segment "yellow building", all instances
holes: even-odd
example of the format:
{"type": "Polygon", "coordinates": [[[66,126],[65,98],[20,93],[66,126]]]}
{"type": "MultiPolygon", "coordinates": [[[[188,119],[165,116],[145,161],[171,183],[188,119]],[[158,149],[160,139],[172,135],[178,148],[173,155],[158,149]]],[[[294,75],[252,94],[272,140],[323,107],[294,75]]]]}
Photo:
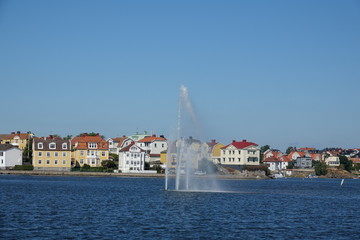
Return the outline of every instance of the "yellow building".
{"type": "Polygon", "coordinates": [[[27,145],[28,144],[31,137],[32,136],[31,133],[21,133],[18,131],[17,133],[13,132],[10,134],[6,136],[2,137],[1,141],[0,139],[0,144],[10,144],[17,147],[22,150],[24,150],[27,145]]]}
{"type": "Polygon", "coordinates": [[[92,167],[101,167],[102,161],[109,159],[109,149],[108,142],[105,140],[98,134],[95,136],[89,136],[86,134],[84,134],[79,137],[74,137],[71,141],[73,149],[72,154],[72,160],[76,166],[80,166],[81,167],[85,164],[89,165],[92,167]]]}
{"type": "Polygon", "coordinates": [[[38,138],[34,139],[33,144],[33,162],[34,170],[57,171],[71,171],[71,144],[70,140],[66,140],[59,138],[47,137],[49,138],[38,138]]]}

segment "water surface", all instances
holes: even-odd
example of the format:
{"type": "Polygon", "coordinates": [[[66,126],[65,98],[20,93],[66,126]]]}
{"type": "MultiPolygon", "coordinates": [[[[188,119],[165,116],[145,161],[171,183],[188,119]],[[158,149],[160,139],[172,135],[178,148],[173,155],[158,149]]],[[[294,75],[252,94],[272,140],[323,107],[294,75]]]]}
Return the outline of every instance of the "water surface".
{"type": "Polygon", "coordinates": [[[220,184],[224,192],[186,192],[164,191],[164,180],[156,178],[79,177],[26,176],[0,175],[0,239],[357,239],[360,232],[359,216],[360,190],[360,180],[346,180],[342,187],[339,179],[289,179],[267,180],[221,180],[220,184]]]}

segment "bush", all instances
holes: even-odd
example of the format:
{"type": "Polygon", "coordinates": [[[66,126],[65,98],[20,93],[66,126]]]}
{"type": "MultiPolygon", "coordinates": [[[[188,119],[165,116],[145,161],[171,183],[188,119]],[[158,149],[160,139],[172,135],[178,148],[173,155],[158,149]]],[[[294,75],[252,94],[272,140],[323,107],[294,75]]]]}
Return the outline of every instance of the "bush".
{"type": "Polygon", "coordinates": [[[319,176],[322,175],[326,175],[328,171],[327,170],[327,165],[323,162],[315,162],[314,168],[315,172],[315,174],[319,176]]]}
{"type": "Polygon", "coordinates": [[[19,170],[32,171],[34,167],[32,166],[34,165],[15,165],[13,169],[14,170],[19,170]]]}

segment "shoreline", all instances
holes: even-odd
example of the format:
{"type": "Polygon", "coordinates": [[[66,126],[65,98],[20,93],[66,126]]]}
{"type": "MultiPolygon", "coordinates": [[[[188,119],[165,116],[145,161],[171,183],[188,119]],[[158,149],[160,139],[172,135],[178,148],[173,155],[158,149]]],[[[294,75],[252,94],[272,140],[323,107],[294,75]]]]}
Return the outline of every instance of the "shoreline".
{"type": "MultiPolygon", "coordinates": [[[[40,176],[66,176],[89,177],[116,177],[139,178],[165,178],[165,174],[157,173],[125,173],[103,172],[67,172],[45,171],[38,171],[34,170],[30,171],[20,170],[0,170],[0,175],[17,175],[40,176]]],[[[265,177],[267,178],[261,177],[244,177],[237,175],[215,175],[219,179],[238,180],[265,180],[271,178],[265,177]]],[[[214,175],[206,175],[202,176],[196,176],[200,178],[205,178],[210,177],[214,175]]],[[[174,177],[173,175],[169,177],[174,177]]]]}

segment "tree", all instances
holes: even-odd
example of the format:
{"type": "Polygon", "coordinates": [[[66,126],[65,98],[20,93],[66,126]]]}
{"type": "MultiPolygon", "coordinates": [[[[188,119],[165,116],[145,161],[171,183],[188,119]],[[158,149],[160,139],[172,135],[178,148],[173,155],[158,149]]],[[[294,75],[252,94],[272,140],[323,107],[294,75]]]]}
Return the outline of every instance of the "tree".
{"type": "MultiPolygon", "coordinates": [[[[90,132],[90,133],[81,133],[77,135],[77,137],[81,137],[83,134],[86,134],[88,136],[98,136],[99,134],[94,132],[90,132]]],[[[100,135],[101,138],[105,139],[105,136],[104,135],[100,135]]]]}
{"type": "Polygon", "coordinates": [[[33,143],[33,139],[31,138],[27,140],[29,141],[28,142],[25,147],[23,151],[22,156],[24,162],[28,162],[32,163],[32,155],[33,151],[32,147],[33,143]]]}
{"type": "Polygon", "coordinates": [[[289,154],[293,151],[297,149],[291,146],[289,146],[286,150],[286,154],[288,155],[289,154]]]}
{"type": "Polygon", "coordinates": [[[115,162],[110,160],[105,160],[101,162],[102,167],[108,169],[117,169],[117,166],[115,162]]]}
{"type": "Polygon", "coordinates": [[[268,150],[269,148],[270,150],[270,146],[269,145],[265,145],[261,147],[260,150],[260,161],[261,163],[264,157],[264,152],[268,150]]]}
{"type": "Polygon", "coordinates": [[[339,157],[340,163],[344,168],[344,170],[347,170],[345,171],[351,172],[352,168],[353,168],[353,164],[351,160],[350,160],[345,156],[341,156],[339,157]]]}
{"type": "Polygon", "coordinates": [[[290,161],[287,166],[286,168],[289,169],[294,169],[295,166],[294,161],[290,161]]]}
{"type": "Polygon", "coordinates": [[[62,139],[66,140],[71,140],[72,139],[72,135],[68,135],[62,139]]]}
{"type": "Polygon", "coordinates": [[[317,161],[313,161],[315,172],[315,174],[319,176],[322,175],[326,175],[327,173],[327,165],[323,162],[317,161]]]}

